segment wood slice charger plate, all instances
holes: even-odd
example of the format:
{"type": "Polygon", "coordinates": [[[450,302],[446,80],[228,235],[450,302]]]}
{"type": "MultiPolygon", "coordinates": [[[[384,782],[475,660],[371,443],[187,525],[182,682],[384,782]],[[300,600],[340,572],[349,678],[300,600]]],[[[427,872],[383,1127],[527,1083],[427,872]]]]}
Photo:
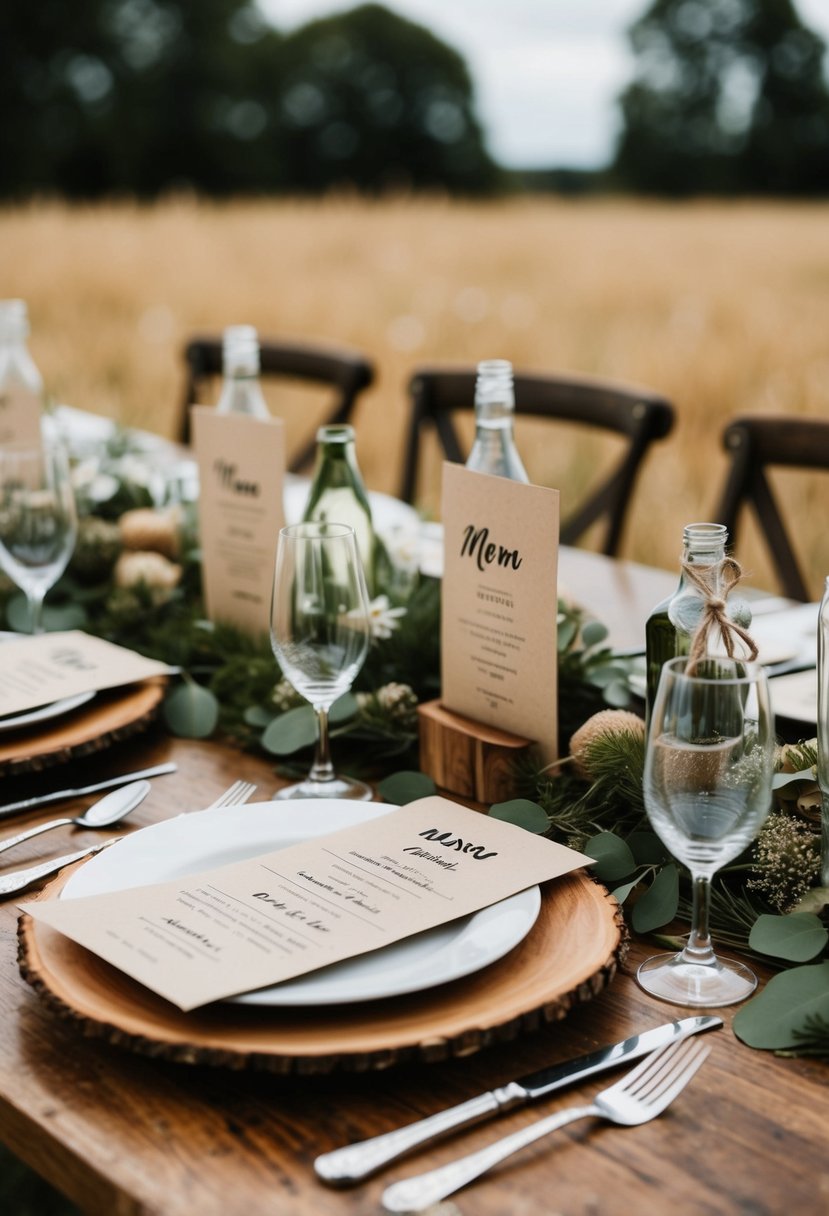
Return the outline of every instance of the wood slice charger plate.
{"type": "Polygon", "coordinates": [[[65,716],[35,727],[25,727],[0,737],[0,777],[38,770],[69,761],[100,750],[146,728],[158,713],[167,685],[167,677],[156,677],[140,683],[98,693],[93,699],[65,716]]]}
{"type": "MultiPolygon", "coordinates": [[[[183,1063],[264,1070],[282,1074],[310,1074],[378,1069],[413,1060],[434,1061],[468,1055],[490,1045],[507,1041],[565,1017],[573,1007],[599,994],[615,975],[628,946],[619,906],[603,887],[581,870],[543,885],[540,916],[526,937],[503,958],[471,975],[420,993],[334,1007],[267,1008],[234,1004],[215,1004],[186,1014],[53,929],[23,914],[19,926],[19,963],[22,974],[55,1013],[78,1024],[83,1033],[147,1056],[183,1063]]],[[[41,898],[55,898],[69,874],[65,872],[43,891],[41,898]]]]}

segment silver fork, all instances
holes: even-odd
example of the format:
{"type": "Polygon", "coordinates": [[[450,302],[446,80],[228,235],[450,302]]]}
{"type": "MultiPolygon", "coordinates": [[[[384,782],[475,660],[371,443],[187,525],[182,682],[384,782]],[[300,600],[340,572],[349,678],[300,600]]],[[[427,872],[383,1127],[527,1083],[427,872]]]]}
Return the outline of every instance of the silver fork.
{"type": "Polygon", "coordinates": [[[519,1150],[572,1121],[589,1116],[600,1117],[621,1125],[632,1126],[644,1123],[661,1114],[688,1083],[710,1053],[710,1046],[689,1037],[657,1049],[616,1084],[601,1091],[589,1105],[568,1108],[498,1140],[483,1149],[429,1172],[393,1184],[381,1195],[384,1210],[395,1213],[420,1212],[450,1195],[519,1150]]]}
{"type": "Polygon", "coordinates": [[[238,805],[247,802],[257,788],[255,784],[238,780],[226,790],[212,803],[205,809],[209,810],[238,805]]]}

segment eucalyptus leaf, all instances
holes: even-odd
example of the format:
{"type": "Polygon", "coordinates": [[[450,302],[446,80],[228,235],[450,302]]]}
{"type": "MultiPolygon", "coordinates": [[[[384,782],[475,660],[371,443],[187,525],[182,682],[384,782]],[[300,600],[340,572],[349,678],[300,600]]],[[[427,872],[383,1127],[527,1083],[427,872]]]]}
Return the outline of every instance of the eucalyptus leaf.
{"type": "Polygon", "coordinates": [[[798,967],[781,972],[770,980],[762,991],[735,1014],[732,1025],[734,1032],[741,1041],[753,1048],[775,1050],[798,1047],[796,1031],[804,1031],[804,1024],[809,1017],[818,1016],[829,1021],[829,961],[818,964],[798,967]]]}
{"type": "Polygon", "coordinates": [[[356,716],[359,709],[359,705],[355,696],[352,693],[348,692],[344,694],[333,703],[329,711],[329,721],[331,725],[338,725],[356,716]]]}
{"type": "Polygon", "coordinates": [[[418,771],[400,771],[384,779],[378,784],[377,788],[382,800],[392,804],[402,806],[416,800],[437,793],[437,788],[432,778],[418,771]]]}
{"type": "Polygon", "coordinates": [[[638,865],[661,865],[667,860],[667,850],[655,832],[647,831],[634,831],[627,838],[627,842],[638,865]]]}
{"type": "Polygon", "coordinates": [[[624,708],[630,703],[630,690],[626,682],[622,681],[614,681],[606,686],[603,691],[603,698],[606,704],[614,708],[624,708]]]}
{"type": "Polygon", "coordinates": [[[632,914],[632,924],[637,933],[647,933],[668,923],[676,916],[679,899],[679,877],[677,867],[673,864],[668,864],[659,871],[650,887],[635,905],[632,914]]]}
{"type": "Polygon", "coordinates": [[[543,808],[533,801],[526,799],[515,799],[492,805],[489,811],[491,817],[516,825],[536,834],[542,834],[546,832],[550,825],[549,819],[543,808]]]}
{"type": "Polygon", "coordinates": [[[582,641],[585,647],[590,648],[599,644],[605,640],[608,636],[608,629],[602,622],[595,620],[589,620],[583,625],[581,633],[582,641]]]}
{"type": "Polygon", "coordinates": [[[592,870],[601,881],[611,881],[628,877],[636,867],[633,855],[626,842],[612,832],[603,832],[590,838],[586,843],[582,851],[593,860],[592,870]]]}
{"type": "Polygon", "coordinates": [[[275,711],[269,710],[263,706],[254,705],[246,708],[243,714],[243,719],[247,725],[259,728],[266,728],[277,715],[275,711]]]}
{"type": "Polygon", "coordinates": [[[615,889],[610,892],[620,905],[624,903],[630,893],[637,885],[639,881],[638,875],[630,881],[615,889]]]}
{"type": "Polygon", "coordinates": [[[794,773],[784,772],[777,773],[773,776],[772,783],[772,789],[778,790],[799,782],[807,781],[813,783],[816,779],[815,769],[811,767],[794,773]]]}
{"type": "Polygon", "coordinates": [[[563,651],[567,650],[574,640],[578,632],[578,621],[571,619],[558,622],[557,637],[557,647],[559,651],[563,651]]]}
{"type": "Polygon", "coordinates": [[[164,702],[163,715],[168,728],[177,736],[185,738],[205,738],[212,734],[218,722],[219,714],[219,702],[212,692],[191,680],[187,680],[169,693],[164,702]]]}
{"type": "Polygon", "coordinates": [[[310,705],[303,705],[280,714],[269,723],[262,736],[261,741],[263,748],[271,754],[282,756],[290,755],[315,743],[317,738],[317,723],[314,711],[310,705]]]}
{"type": "Polygon", "coordinates": [[[83,629],[88,623],[89,618],[86,609],[79,603],[66,603],[58,605],[44,605],[43,616],[43,628],[47,631],[61,631],[77,629],[83,629]]]}
{"type": "Polygon", "coordinates": [[[752,927],[749,937],[749,947],[759,953],[793,962],[804,963],[814,959],[822,952],[829,940],[829,933],[817,916],[804,912],[781,916],[761,915],[752,927]]]}

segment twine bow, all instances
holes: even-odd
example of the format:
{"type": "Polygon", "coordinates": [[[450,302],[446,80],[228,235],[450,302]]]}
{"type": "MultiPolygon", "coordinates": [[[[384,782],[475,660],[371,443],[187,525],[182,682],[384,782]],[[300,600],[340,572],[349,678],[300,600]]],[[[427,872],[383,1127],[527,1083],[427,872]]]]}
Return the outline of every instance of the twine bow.
{"type": "Polygon", "coordinates": [[[703,567],[687,562],[682,563],[683,572],[688,580],[702,595],[704,602],[703,612],[692,641],[686,673],[693,675],[700,660],[706,655],[708,635],[712,629],[718,630],[728,658],[735,658],[735,639],[740,639],[747,649],[750,662],[756,660],[759,652],[757,646],[746,629],[728,617],[726,611],[727,597],[742,577],[742,569],[735,559],[726,556],[717,567],[703,567]],[[721,594],[716,596],[707,575],[713,570],[718,571],[721,594]]]}

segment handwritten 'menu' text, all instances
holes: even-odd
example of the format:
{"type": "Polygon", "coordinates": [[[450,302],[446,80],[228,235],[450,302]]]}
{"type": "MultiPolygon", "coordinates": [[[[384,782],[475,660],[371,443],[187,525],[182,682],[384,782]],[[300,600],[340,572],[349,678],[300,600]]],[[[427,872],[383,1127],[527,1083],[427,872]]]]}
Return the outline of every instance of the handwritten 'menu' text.
{"type": "Polygon", "coordinates": [[[496,564],[503,568],[517,570],[522,564],[522,559],[517,549],[510,549],[489,539],[489,527],[477,528],[471,523],[465,529],[460,555],[476,560],[479,570],[485,571],[488,565],[496,564]]]}
{"type": "MultiPolygon", "coordinates": [[[[454,837],[450,831],[441,831],[437,828],[430,828],[419,833],[420,837],[430,840],[446,848],[454,850],[470,856],[476,860],[485,860],[498,855],[496,851],[485,852],[485,846],[464,841],[461,837],[454,837]]],[[[416,850],[418,845],[403,849],[404,852],[412,852],[416,850]]]]}

